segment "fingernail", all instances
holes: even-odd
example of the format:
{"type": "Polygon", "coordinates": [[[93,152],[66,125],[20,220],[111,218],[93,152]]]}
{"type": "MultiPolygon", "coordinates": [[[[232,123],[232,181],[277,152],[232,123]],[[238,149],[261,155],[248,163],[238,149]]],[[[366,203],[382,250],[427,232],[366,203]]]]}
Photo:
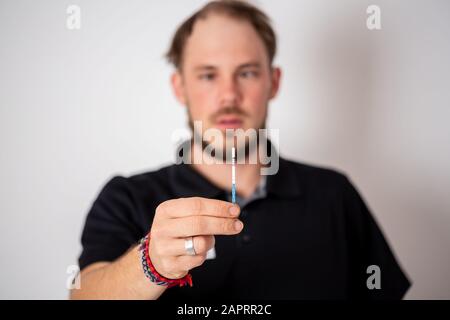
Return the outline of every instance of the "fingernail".
{"type": "Polygon", "coordinates": [[[243,227],[243,223],[241,221],[237,220],[234,224],[235,228],[236,231],[240,231],[243,227]]]}
{"type": "Polygon", "coordinates": [[[239,207],[233,205],[233,207],[232,205],[229,209],[229,213],[233,216],[235,216],[239,215],[240,209],[239,211],[239,207]]]}

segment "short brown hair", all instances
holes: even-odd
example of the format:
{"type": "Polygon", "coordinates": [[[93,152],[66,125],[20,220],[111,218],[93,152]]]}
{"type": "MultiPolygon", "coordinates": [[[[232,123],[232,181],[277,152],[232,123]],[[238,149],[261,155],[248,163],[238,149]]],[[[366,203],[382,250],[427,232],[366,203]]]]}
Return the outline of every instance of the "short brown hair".
{"type": "Polygon", "coordinates": [[[186,41],[191,34],[195,22],[199,19],[205,19],[211,13],[215,13],[226,14],[234,18],[245,20],[251,23],[263,41],[268,53],[270,65],[272,64],[276,53],[276,36],[268,16],[258,8],[246,2],[237,0],[217,0],[208,3],[179,26],[172,40],[170,48],[166,54],[167,60],[175,66],[179,70],[181,70],[182,64],[183,53],[186,41]]]}

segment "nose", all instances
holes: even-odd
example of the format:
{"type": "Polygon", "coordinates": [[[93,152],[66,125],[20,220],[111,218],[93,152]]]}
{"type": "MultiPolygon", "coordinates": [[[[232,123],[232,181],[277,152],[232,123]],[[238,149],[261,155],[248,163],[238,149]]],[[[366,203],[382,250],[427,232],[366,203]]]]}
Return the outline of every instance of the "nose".
{"type": "Polygon", "coordinates": [[[222,107],[237,106],[239,103],[241,98],[241,94],[239,86],[237,81],[234,76],[228,76],[230,77],[223,78],[220,84],[219,99],[219,105],[222,107]]]}

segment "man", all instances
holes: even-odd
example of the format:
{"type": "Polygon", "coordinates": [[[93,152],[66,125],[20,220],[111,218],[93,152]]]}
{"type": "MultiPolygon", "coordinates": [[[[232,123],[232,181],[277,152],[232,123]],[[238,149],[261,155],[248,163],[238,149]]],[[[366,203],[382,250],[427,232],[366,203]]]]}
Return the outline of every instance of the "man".
{"type": "MultiPolygon", "coordinates": [[[[402,298],[410,285],[364,202],[345,175],[331,170],[293,162],[280,158],[277,173],[265,176],[260,174],[267,164],[261,161],[238,163],[236,170],[237,186],[237,204],[230,203],[230,164],[218,161],[212,165],[192,159],[199,153],[206,157],[203,149],[212,146],[216,152],[224,151],[221,160],[231,153],[231,146],[237,144],[235,138],[225,135],[228,129],[265,129],[269,101],[276,96],[280,84],[281,70],[272,64],[276,49],[276,38],[266,15],[251,5],[237,1],[217,1],[209,3],[180,26],[174,37],[167,57],[176,67],[171,83],[177,98],[186,107],[194,137],[201,136],[200,142],[190,141],[191,150],[186,154],[190,164],[183,163],[127,178],[115,176],[102,190],[88,215],[82,237],[83,251],[79,259],[81,271],[81,289],[71,291],[71,298],[185,299],[208,298],[300,299],[402,298]],[[219,129],[224,139],[206,140],[195,128],[195,123],[200,123],[203,129],[219,129]]],[[[239,153],[245,150],[244,161],[271,143],[258,136],[256,149],[251,147],[253,140],[238,148],[239,153]]],[[[278,157],[273,150],[271,157],[278,157]]]]}

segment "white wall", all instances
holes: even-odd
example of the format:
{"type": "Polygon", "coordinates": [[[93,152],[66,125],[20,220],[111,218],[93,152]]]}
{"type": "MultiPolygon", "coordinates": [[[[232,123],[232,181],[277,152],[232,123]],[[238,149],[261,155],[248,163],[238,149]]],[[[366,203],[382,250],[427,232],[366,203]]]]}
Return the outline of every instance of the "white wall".
{"type": "MultiPolygon", "coordinates": [[[[112,0],[34,1],[0,0],[0,298],[63,299],[67,298],[66,267],[75,263],[81,249],[79,240],[86,213],[102,185],[114,174],[130,174],[159,167],[173,160],[172,131],[185,126],[185,111],[173,98],[168,81],[171,69],[162,58],[175,27],[205,1],[126,1],[112,0]],[[66,9],[71,3],[81,6],[81,30],[69,31],[66,27],[66,9]]],[[[348,0],[272,1],[257,1],[273,18],[280,42],[277,63],[284,68],[283,86],[280,94],[271,107],[269,127],[280,128],[280,148],[283,155],[301,161],[338,168],[348,173],[360,190],[386,234],[413,283],[407,298],[450,298],[450,231],[450,130],[446,123],[449,118],[450,48],[450,4],[446,1],[366,1],[348,0]],[[369,31],[366,27],[366,9],[369,4],[378,4],[382,11],[382,31],[369,31]]]]}

